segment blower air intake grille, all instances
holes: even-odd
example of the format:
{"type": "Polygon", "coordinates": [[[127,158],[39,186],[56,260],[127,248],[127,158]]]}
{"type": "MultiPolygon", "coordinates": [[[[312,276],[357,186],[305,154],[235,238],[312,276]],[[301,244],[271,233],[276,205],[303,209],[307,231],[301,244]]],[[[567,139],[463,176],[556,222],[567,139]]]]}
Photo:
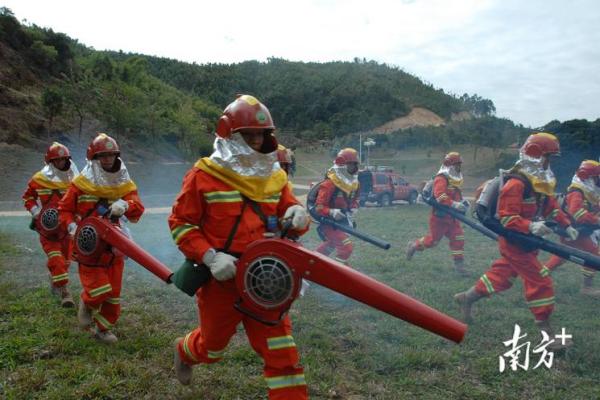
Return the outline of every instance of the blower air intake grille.
{"type": "Polygon", "coordinates": [[[82,254],[88,255],[94,252],[96,249],[98,241],[98,235],[96,230],[93,226],[85,225],[79,230],[76,241],[78,249],[80,250],[82,254]]]}
{"type": "Polygon", "coordinates": [[[244,277],[246,292],[253,301],[259,305],[267,309],[273,309],[285,303],[292,298],[294,291],[294,283],[293,274],[289,267],[278,258],[270,257],[262,257],[253,261],[247,269],[244,277]]]}
{"type": "Polygon", "coordinates": [[[40,220],[41,224],[45,230],[51,231],[57,228],[59,223],[58,216],[58,210],[53,208],[47,208],[43,213],[40,220]]]}

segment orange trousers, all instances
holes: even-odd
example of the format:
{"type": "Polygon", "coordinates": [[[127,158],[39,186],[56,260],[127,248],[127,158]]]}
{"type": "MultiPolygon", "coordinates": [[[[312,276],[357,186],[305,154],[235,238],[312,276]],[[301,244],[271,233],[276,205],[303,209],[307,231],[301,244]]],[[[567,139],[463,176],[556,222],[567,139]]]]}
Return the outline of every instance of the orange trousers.
{"type": "MultiPolygon", "coordinates": [[[[598,255],[599,248],[592,240],[589,236],[582,236],[574,241],[567,241],[563,238],[561,238],[561,242],[566,245],[596,255],[598,255]]],[[[553,254],[548,261],[544,264],[545,269],[541,274],[548,274],[559,266],[567,261],[553,254]]],[[[581,266],[581,270],[584,276],[591,278],[593,278],[596,272],[594,269],[589,268],[581,266]]]]}
{"type": "Polygon", "coordinates": [[[264,359],[263,375],[268,386],[268,397],[272,400],[299,400],[308,398],[307,389],[303,369],[299,363],[299,357],[292,334],[291,322],[288,315],[277,326],[268,326],[240,313],[234,309],[234,304],[239,298],[234,280],[220,282],[212,279],[197,291],[197,298],[199,310],[200,326],[186,335],[184,339],[179,342],[178,348],[181,359],[187,364],[214,363],[222,359],[225,350],[238,325],[242,323],[251,346],[258,355],[264,359]]]}
{"type": "Polygon", "coordinates": [[[329,256],[335,249],[336,253],[335,261],[336,260],[342,263],[347,263],[353,251],[353,245],[349,235],[328,225],[320,225],[318,228],[324,238],[324,242],[317,247],[316,251],[327,256],[329,256]]]}
{"type": "Polygon", "coordinates": [[[89,266],[79,263],[79,275],[82,287],[81,298],[85,305],[92,310],[92,316],[94,321],[100,330],[104,331],[112,329],[119,317],[120,313],[120,296],[122,285],[122,278],[124,267],[124,258],[121,256],[114,258],[110,266],[105,267],[89,266]]]}
{"type": "Polygon", "coordinates": [[[543,266],[537,259],[538,251],[526,252],[519,247],[508,242],[501,236],[498,240],[501,258],[493,262],[489,270],[484,273],[474,286],[477,292],[484,295],[489,295],[509,289],[517,275],[523,281],[524,293],[528,306],[537,321],[542,321],[548,319],[554,308],[554,296],[553,281],[551,277],[541,273],[543,266]]]}
{"type": "Polygon", "coordinates": [[[446,236],[449,240],[449,246],[453,259],[458,260],[464,259],[464,232],[460,224],[456,219],[448,217],[438,217],[432,214],[431,213],[429,223],[429,234],[415,241],[418,251],[423,251],[427,248],[431,248],[437,245],[442,237],[446,236]]]}
{"type": "Polygon", "coordinates": [[[61,241],[52,241],[40,235],[40,242],[42,247],[48,258],[47,265],[50,275],[53,287],[61,287],[67,285],[69,281],[68,270],[70,263],[70,259],[73,243],[71,238],[68,234],[61,241]]]}

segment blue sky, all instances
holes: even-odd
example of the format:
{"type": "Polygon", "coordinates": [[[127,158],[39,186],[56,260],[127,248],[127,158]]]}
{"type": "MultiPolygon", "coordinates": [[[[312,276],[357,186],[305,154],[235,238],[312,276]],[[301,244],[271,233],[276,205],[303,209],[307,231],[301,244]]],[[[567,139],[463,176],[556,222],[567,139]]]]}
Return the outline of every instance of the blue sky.
{"type": "Polygon", "coordinates": [[[600,117],[600,78],[600,2],[590,0],[550,1],[484,0],[394,0],[248,1],[125,1],[105,0],[101,2],[57,0],[50,1],[3,0],[0,4],[11,9],[18,19],[63,32],[91,47],[161,56],[196,63],[220,62],[229,63],[278,57],[296,61],[352,60],[356,56],[397,66],[450,93],[476,93],[494,101],[498,115],[532,127],[543,125],[553,119],[565,120],[579,118],[594,120],[600,117]]]}

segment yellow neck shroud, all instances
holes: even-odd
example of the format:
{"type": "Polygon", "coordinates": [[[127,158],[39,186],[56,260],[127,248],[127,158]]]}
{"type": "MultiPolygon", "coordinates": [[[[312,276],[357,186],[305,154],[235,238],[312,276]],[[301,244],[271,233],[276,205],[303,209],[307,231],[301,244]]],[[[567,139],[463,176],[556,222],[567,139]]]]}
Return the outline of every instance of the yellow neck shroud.
{"type": "Polygon", "coordinates": [[[600,197],[599,197],[594,193],[589,190],[584,185],[574,182],[568,187],[567,191],[574,189],[578,189],[582,191],[586,200],[590,203],[594,205],[597,205],[600,200],[600,197]]]}
{"type": "Polygon", "coordinates": [[[32,178],[32,180],[45,188],[55,190],[65,190],[69,187],[69,182],[58,181],[54,181],[50,180],[39,170],[32,178]]]}
{"type": "Polygon", "coordinates": [[[544,180],[534,175],[528,173],[523,169],[513,169],[512,172],[515,172],[527,178],[531,184],[534,192],[543,194],[549,196],[555,196],[556,179],[549,180],[544,180]]]}
{"type": "Polygon", "coordinates": [[[83,175],[79,175],[71,182],[79,189],[87,194],[110,200],[116,200],[121,198],[131,191],[137,190],[136,184],[131,180],[123,183],[117,186],[100,186],[96,185],[90,181],[83,175]]]}
{"type": "Polygon", "coordinates": [[[347,183],[339,177],[337,175],[334,170],[330,169],[327,173],[327,177],[334,183],[334,185],[348,195],[352,193],[357,191],[359,185],[357,180],[351,183],[347,183]]]}
{"type": "Polygon", "coordinates": [[[241,175],[230,169],[223,167],[213,162],[210,158],[206,157],[198,160],[193,166],[231,186],[245,196],[254,201],[261,201],[278,193],[282,190],[287,183],[287,175],[283,170],[279,169],[275,171],[268,177],[245,176],[241,175]]]}

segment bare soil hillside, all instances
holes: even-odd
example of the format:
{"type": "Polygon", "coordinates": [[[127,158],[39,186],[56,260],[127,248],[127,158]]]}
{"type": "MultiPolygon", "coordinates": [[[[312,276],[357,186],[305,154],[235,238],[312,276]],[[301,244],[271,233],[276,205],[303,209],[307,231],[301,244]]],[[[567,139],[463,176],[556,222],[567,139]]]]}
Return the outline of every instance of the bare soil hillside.
{"type": "Polygon", "coordinates": [[[428,109],[420,107],[414,107],[408,115],[388,122],[372,130],[377,133],[390,133],[402,129],[404,129],[416,126],[437,126],[444,125],[445,123],[444,119],[428,109]]]}

